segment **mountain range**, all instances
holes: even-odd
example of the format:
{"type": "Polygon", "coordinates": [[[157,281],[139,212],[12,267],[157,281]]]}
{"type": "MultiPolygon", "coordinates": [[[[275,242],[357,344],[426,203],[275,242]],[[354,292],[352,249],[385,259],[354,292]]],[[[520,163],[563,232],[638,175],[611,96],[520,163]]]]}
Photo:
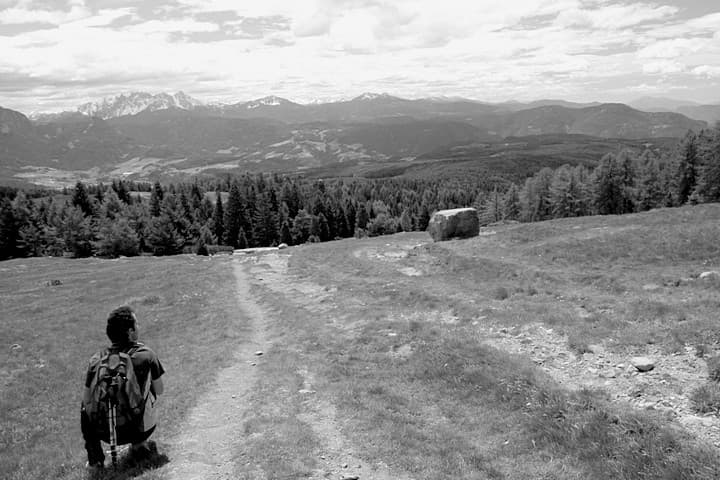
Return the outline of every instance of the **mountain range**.
{"type": "MultiPolygon", "coordinates": [[[[618,140],[607,145],[627,144],[646,139],[680,138],[688,131],[708,127],[706,122],[692,119],[677,112],[645,112],[623,104],[605,103],[580,104],[558,100],[544,100],[526,104],[515,102],[492,104],[457,98],[405,99],[385,94],[365,93],[351,100],[305,105],[274,96],[232,104],[206,104],[183,93],[153,95],[137,92],[114,96],[95,103],[86,103],[73,112],[27,117],[22,113],[0,107],[0,180],[12,178],[49,185],[72,183],[79,178],[94,181],[121,176],[137,180],[245,170],[295,172],[329,168],[353,173],[411,162],[452,148],[482,144],[503,145],[508,137],[575,135],[574,143],[583,136],[618,140]]],[[[699,107],[679,104],[676,108],[699,107]]]]}

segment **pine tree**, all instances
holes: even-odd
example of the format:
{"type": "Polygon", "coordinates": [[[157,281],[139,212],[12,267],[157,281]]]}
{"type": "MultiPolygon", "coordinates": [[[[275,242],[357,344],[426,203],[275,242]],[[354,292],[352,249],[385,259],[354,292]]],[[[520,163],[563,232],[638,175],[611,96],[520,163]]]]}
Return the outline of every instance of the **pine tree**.
{"type": "Polygon", "coordinates": [[[164,192],[160,183],[156,181],[153,186],[150,197],[150,214],[154,217],[158,217],[160,214],[162,201],[164,197],[164,192]]]}
{"type": "Polygon", "coordinates": [[[365,229],[370,218],[365,206],[364,203],[360,203],[357,209],[357,211],[355,223],[356,229],[365,229]]]}
{"type": "Polygon", "coordinates": [[[66,249],[75,257],[86,257],[92,255],[94,237],[90,220],[84,213],[80,207],[72,206],[66,212],[61,231],[66,249]]]}
{"type": "Polygon", "coordinates": [[[686,203],[690,195],[693,191],[697,182],[698,159],[697,138],[693,132],[688,132],[681,143],[679,149],[677,167],[678,188],[677,193],[677,199],[680,204],[686,203]]]}
{"type": "Polygon", "coordinates": [[[238,247],[237,243],[239,231],[242,226],[243,208],[242,199],[237,182],[234,182],[231,187],[225,212],[224,220],[225,230],[224,243],[236,248],[238,247]]]}
{"type": "Polygon", "coordinates": [[[89,196],[86,188],[84,184],[80,181],[78,181],[75,186],[72,196],[71,201],[72,205],[81,209],[81,210],[85,216],[92,216],[94,212],[92,203],[89,196]]]}
{"type": "Polygon", "coordinates": [[[280,242],[289,245],[293,245],[293,240],[289,223],[287,219],[282,223],[280,230],[280,242]]]}
{"type": "Polygon", "coordinates": [[[601,160],[594,173],[595,177],[595,203],[598,213],[602,215],[623,213],[623,181],[621,172],[616,157],[612,154],[606,154],[601,160]]]}
{"type": "Polygon", "coordinates": [[[700,169],[698,181],[695,193],[701,198],[703,202],[720,202],[720,128],[714,131],[714,136],[710,138],[702,153],[702,165],[700,169]]]}
{"type": "Polygon", "coordinates": [[[120,218],[116,219],[107,219],[103,220],[98,231],[98,240],[92,243],[98,256],[114,258],[120,256],[134,256],[139,254],[139,237],[127,218],[120,218]]]}
{"type": "Polygon", "coordinates": [[[209,227],[205,225],[200,229],[195,245],[195,253],[198,255],[208,256],[209,254],[207,247],[209,245],[216,245],[217,241],[209,227]]]}
{"type": "Polygon", "coordinates": [[[17,249],[16,245],[18,237],[18,228],[14,214],[12,204],[8,198],[5,197],[0,199],[0,260],[11,258],[17,256],[17,249]]]}
{"type": "Polygon", "coordinates": [[[219,243],[224,242],[225,227],[224,224],[224,210],[220,191],[216,191],[216,200],[212,218],[212,223],[213,227],[212,230],[216,238],[219,243]]]}
{"type": "Polygon", "coordinates": [[[513,183],[504,194],[502,207],[503,213],[503,219],[508,220],[518,220],[520,215],[520,205],[519,192],[517,186],[513,183]]]}

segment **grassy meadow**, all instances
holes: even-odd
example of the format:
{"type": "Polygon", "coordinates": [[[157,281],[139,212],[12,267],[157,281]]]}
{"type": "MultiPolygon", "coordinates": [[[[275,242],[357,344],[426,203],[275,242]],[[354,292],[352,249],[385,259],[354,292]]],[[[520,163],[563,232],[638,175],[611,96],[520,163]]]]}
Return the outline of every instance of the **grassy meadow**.
{"type": "MultiPolygon", "coordinates": [[[[288,262],[289,283],[259,286],[256,294],[277,313],[275,353],[283,364],[262,382],[263,398],[282,399],[271,410],[275,415],[258,413],[247,420],[272,426],[265,435],[252,436],[238,454],[239,460],[251,457],[273,478],[301,478],[320,470],[328,448],[322,444],[322,428],[311,443],[304,438],[313,430],[313,420],[297,423],[302,405],[332,405],[320,410],[342,434],[345,450],[366,461],[387,465],[396,478],[457,479],[557,479],[720,478],[720,458],[716,449],[701,441],[659,410],[638,409],[614,399],[603,390],[570,390],[559,385],[527,357],[514,356],[482,344],[479,323],[512,329],[532,322],[548,325],[577,345],[603,344],[606,349],[633,354],[652,344],[670,354],[683,345],[701,346],[710,355],[718,352],[720,327],[717,321],[719,282],[698,280],[699,273],[720,268],[720,205],[707,205],[618,217],[592,217],[486,228],[479,238],[433,244],[425,234],[407,234],[294,248],[288,262]],[[314,400],[287,393],[300,390],[305,378],[313,378],[314,400]],[[298,432],[301,447],[287,449],[289,432],[298,432]]],[[[251,471],[239,466],[240,478],[254,478],[251,471]]]]}
{"type": "MultiPolygon", "coordinates": [[[[719,280],[699,274],[720,269],[720,205],[704,205],[621,216],[590,217],[484,228],[481,237],[433,244],[425,232],[306,245],[244,259],[254,300],[263,307],[265,336],[272,345],[266,351],[237,435],[234,459],[236,479],[337,478],[352,474],[375,479],[720,479],[720,454],[662,411],[636,408],[613,398],[603,389],[571,389],[559,384],[528,357],[506,353],[484,343],[488,325],[509,330],[534,323],[554,328],[580,355],[592,344],[630,356],[650,345],[669,355],[691,345],[710,360],[720,349],[719,280]]],[[[108,260],[30,259],[0,262],[0,308],[2,312],[0,362],[0,472],[5,479],[83,478],[84,453],[78,423],[80,389],[86,360],[104,340],[104,321],[111,308],[126,302],[137,309],[142,338],[158,352],[168,372],[157,436],[182,435],[176,428],[200,393],[210,387],[218,367],[227,364],[234,343],[247,334],[246,320],[239,316],[232,266],[240,257],[181,257],[108,260]]],[[[718,412],[708,380],[706,411],[718,412]]],[[[162,468],[137,477],[165,480],[162,468]]]]}

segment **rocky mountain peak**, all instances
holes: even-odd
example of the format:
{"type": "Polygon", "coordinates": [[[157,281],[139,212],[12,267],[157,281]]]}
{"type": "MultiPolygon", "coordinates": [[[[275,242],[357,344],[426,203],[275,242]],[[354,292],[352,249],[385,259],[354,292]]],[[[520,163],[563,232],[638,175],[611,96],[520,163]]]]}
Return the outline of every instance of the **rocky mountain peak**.
{"type": "Polygon", "coordinates": [[[134,115],[144,111],[154,111],[172,108],[177,108],[186,110],[190,110],[203,103],[180,91],[174,94],[160,93],[155,95],[145,92],[133,92],[107,97],[98,102],[88,102],[78,107],[78,112],[85,115],[98,117],[105,119],[115,118],[128,115],[134,115]]]}

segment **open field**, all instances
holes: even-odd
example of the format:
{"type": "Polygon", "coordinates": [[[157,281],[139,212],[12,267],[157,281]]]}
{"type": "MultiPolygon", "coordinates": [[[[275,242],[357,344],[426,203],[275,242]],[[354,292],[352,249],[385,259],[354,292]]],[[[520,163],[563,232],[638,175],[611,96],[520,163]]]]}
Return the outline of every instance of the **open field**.
{"type": "Polygon", "coordinates": [[[158,352],[168,372],[157,441],[171,463],[137,477],[158,480],[184,478],[180,466],[230,474],[231,478],[492,479],[720,478],[720,397],[707,375],[720,348],[719,301],[720,269],[720,205],[703,205],[617,217],[592,217],[489,227],[475,239],[433,243],[424,232],[309,245],[258,255],[121,259],[117,261],[50,259],[16,260],[0,263],[0,307],[3,314],[0,356],[1,465],[2,478],[83,478],[83,451],[77,422],[79,390],[85,360],[103,340],[103,321],[111,307],[128,302],[139,310],[141,337],[158,352]],[[638,374],[629,358],[643,355],[655,360],[655,370],[638,374]]]}

